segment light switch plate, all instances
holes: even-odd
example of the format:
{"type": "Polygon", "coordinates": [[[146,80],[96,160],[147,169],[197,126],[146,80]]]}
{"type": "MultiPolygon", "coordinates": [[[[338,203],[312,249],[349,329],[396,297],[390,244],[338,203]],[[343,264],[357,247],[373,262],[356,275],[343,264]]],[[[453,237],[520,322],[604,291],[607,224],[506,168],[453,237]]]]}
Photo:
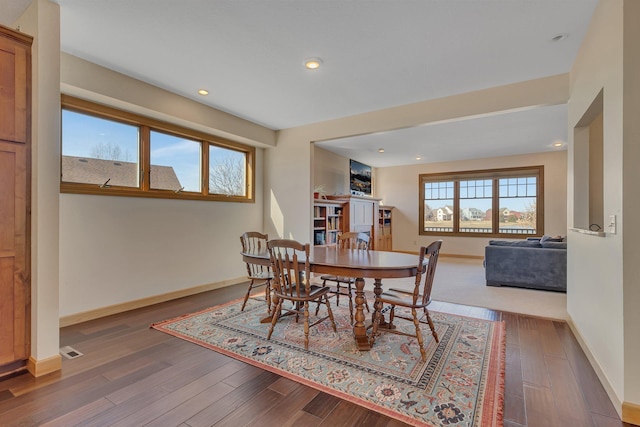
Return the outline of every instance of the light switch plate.
{"type": "Polygon", "coordinates": [[[616,215],[610,215],[609,218],[608,228],[608,232],[612,234],[616,234],[616,215]]]}

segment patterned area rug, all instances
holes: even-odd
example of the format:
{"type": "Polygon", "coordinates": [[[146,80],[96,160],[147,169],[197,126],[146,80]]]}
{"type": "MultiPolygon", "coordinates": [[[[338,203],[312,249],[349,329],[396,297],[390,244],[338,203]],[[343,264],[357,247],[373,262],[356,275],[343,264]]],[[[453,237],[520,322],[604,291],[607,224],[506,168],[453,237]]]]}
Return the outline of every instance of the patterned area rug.
{"type": "MultiPolygon", "coordinates": [[[[431,313],[441,342],[435,343],[428,325],[422,325],[428,359],[423,363],[416,339],[384,332],[377,339],[371,351],[360,351],[356,348],[347,306],[336,307],[331,301],[339,333],[334,333],[328,320],[310,328],[309,351],[304,351],[302,318],[297,325],[294,316],[283,317],[277,324],[271,340],[266,340],[269,324],[259,323],[267,315],[264,301],[250,299],[244,311],[240,312],[241,302],[237,301],[151,325],[156,329],[262,368],[410,424],[421,426],[501,426],[503,413],[505,334],[504,323],[435,312],[431,313]]],[[[413,323],[398,318],[394,323],[400,328],[413,331],[413,323]]],[[[316,310],[313,304],[311,321],[316,310]]],[[[323,306],[319,315],[327,312],[323,306]]]]}

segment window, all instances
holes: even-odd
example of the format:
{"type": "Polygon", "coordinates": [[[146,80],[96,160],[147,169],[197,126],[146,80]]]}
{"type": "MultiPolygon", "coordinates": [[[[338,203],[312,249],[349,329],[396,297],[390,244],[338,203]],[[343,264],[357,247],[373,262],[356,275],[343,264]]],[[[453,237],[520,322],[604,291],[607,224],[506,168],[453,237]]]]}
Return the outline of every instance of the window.
{"type": "Polygon", "coordinates": [[[62,162],[61,167],[62,181],[69,182],[93,184],[105,186],[134,187],[139,187],[139,131],[138,127],[123,123],[87,115],[69,110],[62,110],[62,162]]]}
{"type": "Polygon", "coordinates": [[[253,176],[255,152],[254,148],[189,129],[63,95],[62,100],[62,125],[61,192],[71,193],[169,198],[235,201],[253,201],[253,176]]]}
{"type": "Polygon", "coordinates": [[[449,233],[461,236],[490,236],[513,237],[520,235],[543,235],[543,166],[532,167],[420,175],[419,180],[420,205],[419,210],[420,234],[424,235],[449,233]]]}
{"type": "Polygon", "coordinates": [[[213,194],[218,194],[230,196],[244,196],[246,192],[246,157],[245,153],[211,145],[209,148],[209,192],[213,194]]]}
{"type": "Polygon", "coordinates": [[[201,162],[202,142],[155,131],[150,131],[150,188],[155,189],[172,190],[178,193],[182,191],[201,193],[201,162]]]}

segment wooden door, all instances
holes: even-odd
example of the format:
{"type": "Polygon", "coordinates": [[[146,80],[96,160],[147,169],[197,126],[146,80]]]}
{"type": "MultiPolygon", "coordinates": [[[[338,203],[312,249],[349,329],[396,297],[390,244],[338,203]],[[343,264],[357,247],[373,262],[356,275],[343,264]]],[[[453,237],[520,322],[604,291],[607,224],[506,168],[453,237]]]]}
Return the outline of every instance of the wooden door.
{"type": "Polygon", "coordinates": [[[29,313],[30,299],[27,239],[28,235],[27,214],[28,193],[27,184],[27,146],[23,144],[0,142],[0,366],[28,358],[30,349],[30,324],[29,313]]]}

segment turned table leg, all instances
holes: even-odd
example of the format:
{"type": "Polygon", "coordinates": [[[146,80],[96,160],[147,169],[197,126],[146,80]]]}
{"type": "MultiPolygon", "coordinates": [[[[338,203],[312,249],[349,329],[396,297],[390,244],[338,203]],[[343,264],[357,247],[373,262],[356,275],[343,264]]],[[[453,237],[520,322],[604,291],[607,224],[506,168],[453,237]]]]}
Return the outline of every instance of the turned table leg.
{"type": "Polygon", "coordinates": [[[365,282],[363,278],[357,278],[355,282],[356,291],[355,302],[356,302],[355,313],[355,321],[353,329],[356,342],[359,350],[370,350],[371,347],[369,341],[366,331],[364,309],[364,304],[365,300],[364,295],[364,286],[365,282]]]}

